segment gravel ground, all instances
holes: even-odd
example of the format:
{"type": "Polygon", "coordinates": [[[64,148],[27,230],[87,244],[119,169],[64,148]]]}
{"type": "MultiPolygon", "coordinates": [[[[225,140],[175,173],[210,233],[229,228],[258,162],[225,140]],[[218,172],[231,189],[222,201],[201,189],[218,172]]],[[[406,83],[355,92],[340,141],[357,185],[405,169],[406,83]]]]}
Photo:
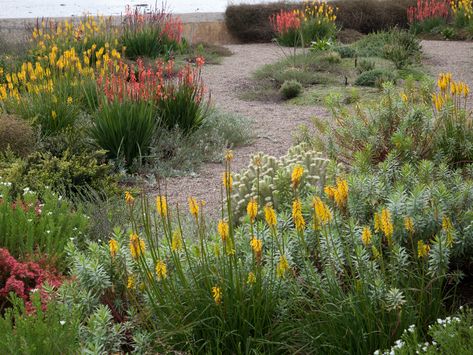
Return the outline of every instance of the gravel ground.
{"type": "MultiPolygon", "coordinates": [[[[309,106],[302,107],[281,103],[247,102],[238,98],[244,88],[251,85],[251,74],[262,65],[280,60],[284,55],[278,47],[272,44],[252,44],[250,45],[229,45],[228,47],[234,54],[230,57],[224,58],[222,64],[205,66],[203,74],[204,81],[211,91],[212,100],[217,108],[225,112],[235,113],[250,119],[255,138],[251,146],[239,147],[234,150],[233,171],[238,171],[248,165],[252,155],[258,152],[264,152],[278,157],[286,154],[288,149],[293,144],[293,134],[301,124],[310,122],[311,117],[319,117],[328,116],[328,112],[323,107],[309,106]]],[[[166,180],[166,188],[170,203],[177,203],[187,206],[187,197],[193,196],[200,200],[206,201],[206,208],[208,215],[217,216],[219,211],[221,179],[224,169],[223,164],[204,164],[196,175],[171,178],[166,180]]]]}
{"type": "MultiPolygon", "coordinates": [[[[440,73],[447,72],[451,72],[456,80],[461,80],[467,83],[473,89],[473,43],[461,41],[423,41],[422,46],[424,54],[424,64],[435,78],[440,73]]],[[[473,107],[473,102],[470,101],[470,107],[473,107]]]]}

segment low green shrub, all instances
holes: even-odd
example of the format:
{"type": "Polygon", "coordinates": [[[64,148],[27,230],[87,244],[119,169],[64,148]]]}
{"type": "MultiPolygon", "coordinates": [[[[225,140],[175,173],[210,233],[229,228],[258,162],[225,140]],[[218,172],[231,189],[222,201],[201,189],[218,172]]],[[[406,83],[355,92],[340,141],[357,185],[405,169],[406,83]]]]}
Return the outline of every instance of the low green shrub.
{"type": "Polygon", "coordinates": [[[91,189],[109,194],[116,194],[119,190],[117,183],[119,177],[113,172],[113,167],[105,162],[105,151],[84,151],[80,155],[67,150],[56,156],[48,152],[34,152],[23,160],[10,155],[0,161],[0,176],[12,183],[11,195],[15,197],[22,194],[23,190],[27,188],[42,194],[50,189],[56,192],[71,197],[76,194],[80,194],[85,190],[91,189]]]}
{"type": "Polygon", "coordinates": [[[75,353],[78,345],[80,324],[79,319],[69,308],[57,301],[50,301],[47,306],[43,308],[40,298],[40,293],[38,292],[33,295],[34,312],[26,309],[21,299],[13,298],[13,307],[6,310],[4,314],[0,316],[0,331],[2,335],[0,338],[0,352],[7,354],[29,354],[33,355],[48,354],[75,353]]]}
{"type": "Polygon", "coordinates": [[[361,59],[358,61],[357,70],[359,74],[361,74],[365,72],[370,71],[375,69],[375,63],[373,60],[367,59],[361,59]]]}
{"type": "Polygon", "coordinates": [[[415,57],[420,55],[420,49],[421,51],[420,43],[416,36],[409,32],[395,28],[387,31],[383,31],[369,34],[353,44],[359,55],[363,57],[370,57],[383,56],[387,59],[389,59],[390,51],[384,52],[385,47],[397,47],[401,48],[406,56],[415,58],[415,57]]]}
{"type": "Polygon", "coordinates": [[[280,92],[284,99],[286,100],[299,96],[302,91],[302,84],[295,80],[291,80],[289,81],[285,81],[282,85],[280,89],[280,92]]]}
{"type": "Polygon", "coordinates": [[[403,355],[418,353],[429,354],[436,354],[440,353],[449,354],[459,354],[466,355],[470,353],[473,346],[473,319],[471,309],[460,309],[460,314],[438,319],[428,327],[428,341],[424,341],[424,337],[420,333],[418,328],[412,325],[404,331],[401,338],[396,341],[394,346],[387,350],[383,351],[376,351],[375,355],[388,355],[390,354],[403,355]]]}
{"type": "Polygon", "coordinates": [[[390,82],[395,83],[397,78],[396,74],[390,70],[386,69],[373,69],[362,72],[355,80],[355,85],[359,86],[378,87],[382,87],[382,84],[390,82]]]}
{"type": "Polygon", "coordinates": [[[15,154],[19,156],[26,156],[35,148],[36,140],[33,130],[30,124],[24,120],[12,115],[8,115],[0,114],[0,154],[8,149],[9,149],[15,154]]]}
{"type": "Polygon", "coordinates": [[[339,45],[341,46],[336,46],[332,48],[333,51],[339,53],[342,59],[343,58],[353,58],[357,56],[357,53],[355,49],[350,46],[346,45],[339,45]]]}
{"type": "Polygon", "coordinates": [[[71,238],[84,239],[87,226],[87,217],[79,211],[73,211],[71,205],[60,197],[48,190],[43,192],[40,199],[39,195],[26,188],[19,198],[11,198],[12,183],[8,181],[0,180],[0,247],[7,248],[14,257],[22,257],[38,255],[39,258],[45,258],[50,262],[63,266],[65,251],[65,246],[71,238]]]}
{"type": "Polygon", "coordinates": [[[158,130],[154,138],[146,166],[141,170],[157,173],[161,176],[166,176],[179,175],[190,172],[196,171],[199,166],[205,162],[220,162],[222,159],[222,153],[225,148],[229,148],[246,145],[251,142],[253,135],[251,128],[251,122],[245,118],[240,116],[213,110],[212,110],[204,120],[201,126],[191,134],[186,134],[177,127],[172,130],[162,129],[158,130]]]}

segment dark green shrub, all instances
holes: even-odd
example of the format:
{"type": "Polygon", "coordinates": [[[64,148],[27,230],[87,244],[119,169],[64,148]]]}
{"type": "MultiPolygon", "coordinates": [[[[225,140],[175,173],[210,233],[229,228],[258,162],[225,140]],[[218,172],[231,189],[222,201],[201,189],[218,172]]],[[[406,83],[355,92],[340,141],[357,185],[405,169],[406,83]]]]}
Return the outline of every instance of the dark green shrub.
{"type": "Polygon", "coordinates": [[[125,99],[122,101],[116,100],[112,101],[104,100],[98,111],[94,114],[94,124],[91,130],[91,134],[99,146],[107,151],[108,156],[113,159],[124,159],[127,166],[131,165],[135,159],[141,160],[148,152],[152,137],[156,128],[155,109],[152,103],[143,101],[133,101],[129,99],[125,99]]]}
{"type": "Polygon", "coordinates": [[[395,82],[397,77],[392,71],[385,69],[374,69],[363,72],[359,75],[355,81],[355,85],[359,86],[380,87],[383,83],[388,82],[395,82]]]}
{"type": "Polygon", "coordinates": [[[357,70],[359,74],[375,69],[375,62],[371,60],[367,59],[362,59],[358,61],[358,63],[357,70]]]}
{"type": "Polygon", "coordinates": [[[12,192],[16,187],[14,182],[0,180],[0,192],[2,199],[0,206],[0,247],[4,247],[15,257],[24,258],[28,256],[33,257],[36,253],[39,258],[44,258],[49,264],[64,267],[65,247],[72,237],[80,241],[84,239],[88,222],[87,217],[81,211],[73,210],[69,202],[53,193],[48,189],[43,189],[40,200],[39,194],[31,191],[26,187],[17,198],[11,198],[12,192]]]}
{"type": "Polygon", "coordinates": [[[27,354],[31,355],[76,353],[79,346],[79,336],[80,318],[79,314],[73,314],[67,306],[57,301],[50,301],[47,306],[43,307],[40,297],[40,293],[36,292],[32,297],[34,310],[27,310],[22,300],[17,297],[13,297],[13,307],[7,310],[3,316],[0,316],[0,331],[2,335],[0,338],[0,352],[4,354],[27,354]]]}
{"type": "Polygon", "coordinates": [[[340,46],[335,46],[332,50],[340,54],[341,58],[353,58],[357,56],[357,53],[355,49],[350,46],[342,45],[340,46]]]}
{"type": "Polygon", "coordinates": [[[323,62],[325,62],[329,64],[337,64],[341,63],[341,59],[342,59],[339,53],[337,52],[330,51],[330,52],[325,53],[320,57],[320,61],[323,62]]]}
{"type": "Polygon", "coordinates": [[[5,152],[8,148],[15,154],[19,156],[26,156],[34,149],[35,143],[35,138],[31,125],[24,120],[12,115],[4,115],[0,114],[0,153],[5,152]]]}
{"type": "Polygon", "coordinates": [[[280,92],[284,99],[288,100],[289,99],[299,96],[302,90],[302,86],[298,81],[294,80],[289,80],[291,81],[285,81],[281,87],[280,92]]]}
{"type": "MultiPolygon", "coordinates": [[[[407,8],[415,4],[415,0],[380,1],[378,0],[336,0],[329,3],[339,8],[337,15],[337,26],[343,29],[352,29],[362,33],[368,33],[376,31],[386,30],[395,26],[406,28],[408,27],[407,13],[407,8]]],[[[282,10],[303,9],[303,4],[299,3],[277,2],[253,5],[245,4],[228,6],[225,13],[225,21],[230,33],[237,39],[245,43],[252,42],[270,42],[275,36],[268,19],[274,14],[282,10]]]]}
{"type": "Polygon", "coordinates": [[[403,56],[406,57],[416,59],[416,57],[420,55],[421,48],[420,43],[414,34],[395,28],[387,31],[372,33],[364,37],[353,45],[361,57],[374,57],[383,55],[387,59],[393,59],[389,57],[390,52],[385,50],[386,46],[391,47],[397,46],[403,49],[403,56]]]}
{"type": "Polygon", "coordinates": [[[114,175],[112,166],[105,163],[105,151],[99,151],[93,152],[85,151],[80,154],[74,154],[67,150],[57,157],[48,152],[35,152],[24,159],[16,159],[13,157],[7,157],[0,161],[0,176],[12,183],[12,188],[11,192],[14,197],[23,193],[23,189],[28,188],[41,194],[49,187],[55,192],[71,196],[77,193],[81,193],[85,189],[92,189],[104,192],[108,194],[113,194],[118,192],[117,182],[118,180],[116,175],[114,175]]]}

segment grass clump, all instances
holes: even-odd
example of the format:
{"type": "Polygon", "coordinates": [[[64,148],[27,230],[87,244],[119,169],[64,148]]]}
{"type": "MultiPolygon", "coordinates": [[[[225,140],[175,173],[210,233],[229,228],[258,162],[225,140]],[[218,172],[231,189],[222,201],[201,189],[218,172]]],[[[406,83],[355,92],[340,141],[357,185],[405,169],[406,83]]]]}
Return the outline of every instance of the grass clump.
{"type": "Polygon", "coordinates": [[[299,82],[294,80],[289,80],[291,81],[285,81],[281,87],[280,91],[282,96],[286,100],[294,98],[300,95],[302,91],[302,86],[299,82]]]}
{"type": "Polygon", "coordinates": [[[373,69],[362,72],[355,81],[355,85],[361,86],[378,87],[382,87],[383,83],[391,82],[395,83],[397,77],[392,72],[385,69],[373,69]]]}

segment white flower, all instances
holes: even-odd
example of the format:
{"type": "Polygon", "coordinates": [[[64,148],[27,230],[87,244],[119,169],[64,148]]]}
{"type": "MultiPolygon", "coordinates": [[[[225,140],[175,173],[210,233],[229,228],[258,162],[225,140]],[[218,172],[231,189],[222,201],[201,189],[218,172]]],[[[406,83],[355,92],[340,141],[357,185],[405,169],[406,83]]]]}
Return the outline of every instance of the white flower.
{"type": "Polygon", "coordinates": [[[52,232],[49,230],[47,230],[46,233],[49,234],[52,232]]]}
{"type": "Polygon", "coordinates": [[[59,323],[63,326],[66,322],[67,321],[61,320],[59,323]]]}

